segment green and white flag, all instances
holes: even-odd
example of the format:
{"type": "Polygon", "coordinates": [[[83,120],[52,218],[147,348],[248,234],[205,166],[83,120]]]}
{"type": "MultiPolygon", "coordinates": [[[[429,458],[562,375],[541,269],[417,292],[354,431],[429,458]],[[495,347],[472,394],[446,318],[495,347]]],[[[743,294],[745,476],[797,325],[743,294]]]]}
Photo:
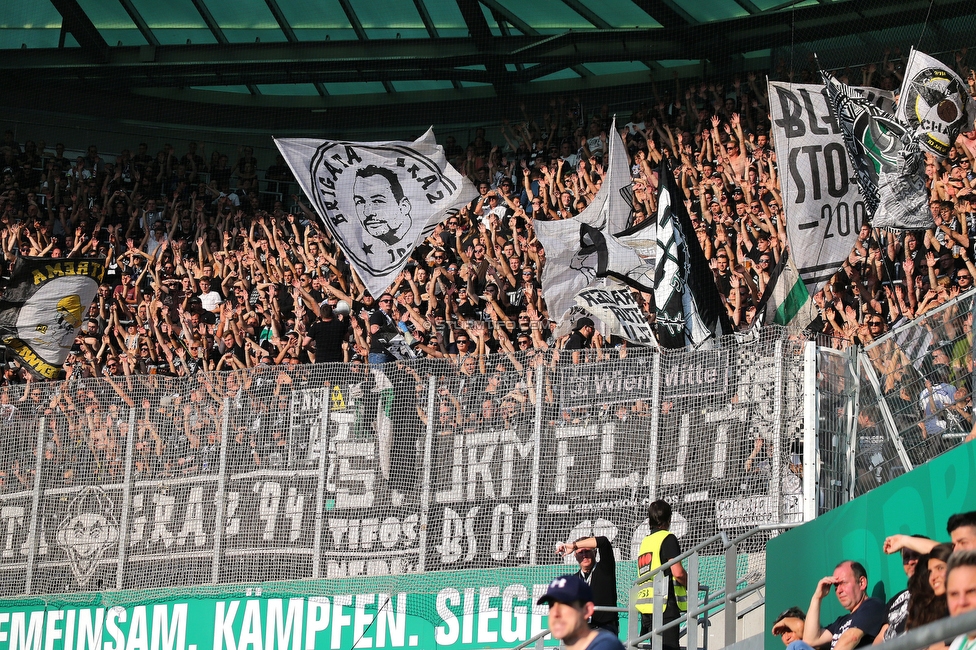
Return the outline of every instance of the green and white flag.
{"type": "Polygon", "coordinates": [[[789,254],[789,250],[784,250],[779,263],[772,271],[772,276],[760,301],[757,311],[761,318],[761,322],[804,328],[817,317],[817,312],[806,286],[789,254]]]}

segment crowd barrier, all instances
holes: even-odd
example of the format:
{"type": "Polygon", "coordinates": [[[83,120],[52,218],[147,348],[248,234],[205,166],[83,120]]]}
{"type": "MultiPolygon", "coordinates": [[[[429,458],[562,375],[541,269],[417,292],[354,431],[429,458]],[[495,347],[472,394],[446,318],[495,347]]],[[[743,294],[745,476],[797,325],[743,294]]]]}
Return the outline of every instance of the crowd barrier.
{"type": "MultiPolygon", "coordinates": [[[[836,506],[959,442],[959,430],[910,437],[946,410],[914,413],[891,396],[946,370],[932,366],[933,349],[949,349],[949,369],[961,378],[972,365],[969,354],[972,296],[967,294],[861,350],[821,348],[778,326],[701,351],[613,350],[611,358],[574,365],[554,351],[446,360],[415,360],[371,368],[361,363],[275,367],[175,378],[153,375],[11,385],[0,391],[0,567],[5,597],[138,590],[142,599],[194,593],[205,586],[287,583],[298,593],[332,577],[349,594],[361,589],[393,593],[426,585],[429,597],[411,599],[410,616],[443,621],[440,580],[417,578],[435,571],[504,587],[506,577],[536,566],[549,575],[564,569],[554,544],[588,535],[604,535],[612,540],[621,569],[619,603],[627,604],[626,586],[639,543],[647,532],[646,505],[661,497],[675,507],[673,530],[687,549],[722,532],[732,537],[760,525],[795,523],[836,506]]],[[[764,578],[764,535],[756,535],[741,547],[734,571],[743,584],[764,578]]],[[[724,558],[702,562],[701,584],[719,589],[728,582],[724,558]]]]}
{"type": "Polygon", "coordinates": [[[4,537],[0,561],[3,595],[172,587],[560,564],[554,543],[599,533],[612,539],[620,560],[632,560],[647,529],[646,504],[662,497],[675,503],[675,529],[686,545],[724,530],[743,530],[762,523],[800,520],[801,486],[797,457],[803,415],[803,339],[770,327],[759,338],[697,353],[630,349],[608,360],[575,365],[551,351],[464,359],[400,362],[373,369],[359,363],[260,368],[179,379],[152,375],[11,386],[0,392],[0,524],[4,537]]]}

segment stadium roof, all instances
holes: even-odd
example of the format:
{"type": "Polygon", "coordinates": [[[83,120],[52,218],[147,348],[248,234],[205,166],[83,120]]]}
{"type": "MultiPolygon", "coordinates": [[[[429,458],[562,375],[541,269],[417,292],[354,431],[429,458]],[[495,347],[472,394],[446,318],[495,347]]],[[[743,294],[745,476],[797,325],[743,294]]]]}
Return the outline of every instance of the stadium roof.
{"type": "Polygon", "coordinates": [[[922,50],[945,51],[971,43],[976,24],[976,2],[964,0],[564,0],[5,0],[0,22],[0,69],[9,87],[20,89],[0,102],[28,107],[50,102],[52,87],[88,114],[177,123],[187,120],[187,102],[199,108],[191,119],[196,123],[221,122],[229,109],[253,125],[288,124],[311,112],[328,112],[337,123],[361,121],[378,107],[394,105],[419,123],[436,121],[449,113],[475,121],[487,118],[490,107],[532,94],[568,93],[605,96],[610,88],[645,85],[647,80],[769,68],[773,62],[816,51],[825,66],[879,60],[886,45],[916,44],[922,36],[922,50]]]}

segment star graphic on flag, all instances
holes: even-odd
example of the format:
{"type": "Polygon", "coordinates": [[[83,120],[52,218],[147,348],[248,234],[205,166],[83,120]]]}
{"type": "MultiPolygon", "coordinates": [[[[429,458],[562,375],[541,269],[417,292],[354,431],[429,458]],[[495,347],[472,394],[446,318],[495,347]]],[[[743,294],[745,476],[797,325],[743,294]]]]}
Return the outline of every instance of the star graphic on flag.
{"type": "Polygon", "coordinates": [[[370,244],[363,244],[362,249],[365,255],[371,255],[372,253],[372,245],[370,244]]]}

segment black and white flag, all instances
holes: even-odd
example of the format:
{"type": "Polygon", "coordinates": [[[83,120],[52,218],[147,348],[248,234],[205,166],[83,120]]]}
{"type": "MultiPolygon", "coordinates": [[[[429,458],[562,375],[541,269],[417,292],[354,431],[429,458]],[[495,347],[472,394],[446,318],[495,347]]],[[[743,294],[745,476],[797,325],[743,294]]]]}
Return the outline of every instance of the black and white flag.
{"type": "Polygon", "coordinates": [[[874,227],[904,230],[922,230],[935,226],[928,205],[928,197],[925,186],[924,159],[918,141],[909,130],[892,115],[880,109],[827,72],[822,72],[833,113],[842,130],[849,155],[864,202],[867,215],[874,227]]]}
{"type": "MultiPolygon", "coordinates": [[[[850,253],[862,224],[869,223],[866,207],[853,174],[842,131],[832,112],[824,84],[799,84],[768,81],[772,133],[781,170],[780,179],[787,231],[792,257],[810,293],[815,293],[840,267],[850,253]]],[[[865,87],[848,87],[849,92],[857,94],[882,110],[894,112],[891,92],[865,87]]]]}
{"type": "Polygon", "coordinates": [[[960,132],[972,129],[976,115],[976,103],[970,95],[966,82],[955,72],[933,57],[913,49],[909,58],[901,89],[896,116],[918,140],[920,147],[941,159],[947,156],[960,132]]]}
{"type": "Polygon", "coordinates": [[[605,327],[604,335],[614,335],[636,344],[655,347],[657,343],[647,317],[635,300],[630,288],[617,282],[608,281],[602,286],[590,286],[581,291],[575,299],[577,306],[586,312],[589,316],[602,322],[605,327]]]}
{"type": "Polygon", "coordinates": [[[404,267],[413,251],[433,230],[438,223],[477,195],[474,186],[448,163],[442,147],[437,145],[431,129],[415,142],[394,141],[369,143],[308,139],[275,139],[276,144],[320,218],[372,294],[377,296],[390,285],[404,267]]]}
{"type": "Polygon", "coordinates": [[[0,328],[3,343],[33,375],[40,378],[53,379],[57,377],[72,347],[86,313],[96,296],[98,287],[104,276],[104,259],[73,258],[63,259],[20,257],[15,264],[10,280],[0,299],[0,328]]]}
{"type": "Polygon", "coordinates": [[[686,209],[678,193],[670,166],[664,160],[659,167],[659,180],[657,232],[658,246],[654,293],[658,342],[663,348],[682,348],[689,346],[697,349],[732,331],[727,314],[714,281],[714,277],[698,241],[686,209]]]}
{"type": "Polygon", "coordinates": [[[653,291],[653,268],[634,249],[622,244],[615,238],[581,220],[579,215],[572,219],[534,222],[536,236],[545,249],[547,261],[541,274],[542,292],[550,313],[555,317],[561,317],[574,305],[577,294],[599,278],[613,277],[643,291],[653,291]]]}

